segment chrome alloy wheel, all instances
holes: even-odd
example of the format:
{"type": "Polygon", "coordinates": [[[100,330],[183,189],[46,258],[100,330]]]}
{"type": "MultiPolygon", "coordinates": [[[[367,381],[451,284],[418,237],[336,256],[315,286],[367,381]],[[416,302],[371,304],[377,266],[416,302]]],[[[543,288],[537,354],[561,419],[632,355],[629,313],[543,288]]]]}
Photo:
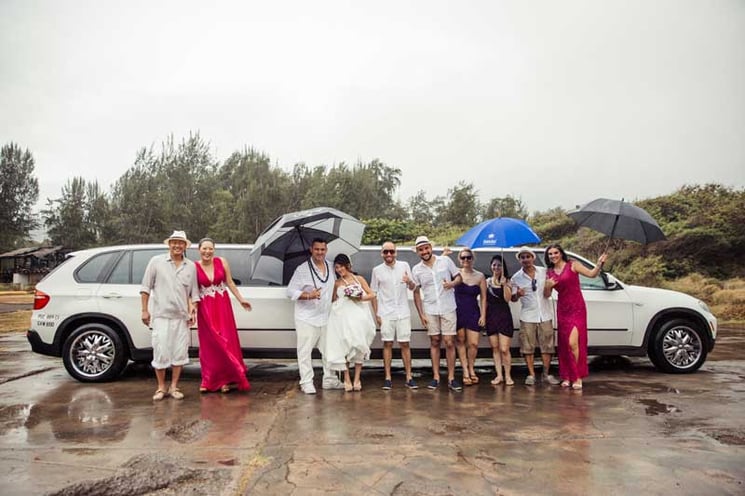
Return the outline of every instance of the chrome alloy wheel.
{"type": "Polygon", "coordinates": [[[114,343],[106,333],[95,330],[90,330],[76,336],[70,347],[69,353],[72,364],[78,370],[81,375],[89,377],[96,377],[102,375],[111,367],[115,357],[116,351],[114,343]]]}
{"type": "Polygon", "coordinates": [[[670,365],[679,369],[685,369],[696,363],[701,357],[703,346],[702,340],[697,332],[693,329],[685,325],[679,325],[671,328],[665,332],[662,341],[662,352],[665,359],[670,365]]]}

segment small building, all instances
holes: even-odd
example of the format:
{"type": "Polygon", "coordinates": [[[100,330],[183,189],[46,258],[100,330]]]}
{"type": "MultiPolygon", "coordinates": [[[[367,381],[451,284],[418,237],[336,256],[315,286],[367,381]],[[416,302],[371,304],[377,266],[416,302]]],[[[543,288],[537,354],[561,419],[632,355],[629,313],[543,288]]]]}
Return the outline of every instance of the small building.
{"type": "Polygon", "coordinates": [[[51,270],[64,260],[66,255],[69,251],[61,245],[52,247],[48,246],[23,248],[0,254],[0,283],[10,283],[22,290],[34,285],[40,280],[51,270]]]}

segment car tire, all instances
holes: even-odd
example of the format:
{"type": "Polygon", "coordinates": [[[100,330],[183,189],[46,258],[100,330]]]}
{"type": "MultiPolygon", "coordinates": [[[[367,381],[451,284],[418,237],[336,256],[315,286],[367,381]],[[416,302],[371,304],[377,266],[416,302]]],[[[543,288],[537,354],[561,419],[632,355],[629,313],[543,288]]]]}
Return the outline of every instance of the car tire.
{"type": "Polygon", "coordinates": [[[63,351],[63,363],[68,373],[77,380],[83,382],[105,382],[115,379],[120,375],[127,363],[126,351],[121,338],[110,326],[100,323],[87,323],[75,329],[64,342],[63,351]]]}
{"type": "Polygon", "coordinates": [[[649,353],[650,361],[660,370],[667,373],[691,373],[699,369],[706,359],[707,353],[706,339],[704,333],[690,321],[685,319],[672,319],[659,326],[653,336],[649,353]]]}

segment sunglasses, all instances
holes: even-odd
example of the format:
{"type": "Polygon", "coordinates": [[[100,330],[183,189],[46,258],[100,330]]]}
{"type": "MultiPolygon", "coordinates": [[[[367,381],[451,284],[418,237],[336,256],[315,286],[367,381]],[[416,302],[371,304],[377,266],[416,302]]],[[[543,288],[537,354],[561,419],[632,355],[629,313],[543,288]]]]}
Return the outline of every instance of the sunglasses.
{"type": "Polygon", "coordinates": [[[531,282],[531,287],[533,292],[537,291],[537,280],[535,279],[534,278],[531,282]]]}
{"type": "Polygon", "coordinates": [[[383,252],[381,253],[386,254],[395,254],[396,250],[395,249],[391,250],[389,249],[385,249],[381,251],[383,252]]]}
{"type": "Polygon", "coordinates": [[[467,255],[463,256],[460,256],[460,260],[472,260],[473,258],[473,256],[467,255]]]}

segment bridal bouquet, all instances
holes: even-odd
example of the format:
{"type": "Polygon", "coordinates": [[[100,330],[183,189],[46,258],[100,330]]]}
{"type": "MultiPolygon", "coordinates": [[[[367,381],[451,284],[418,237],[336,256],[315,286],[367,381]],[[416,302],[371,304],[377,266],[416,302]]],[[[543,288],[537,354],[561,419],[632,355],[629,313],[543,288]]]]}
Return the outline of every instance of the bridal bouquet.
{"type": "Polygon", "coordinates": [[[360,285],[354,285],[346,286],[344,289],[344,296],[354,299],[360,299],[364,293],[360,285]]]}

